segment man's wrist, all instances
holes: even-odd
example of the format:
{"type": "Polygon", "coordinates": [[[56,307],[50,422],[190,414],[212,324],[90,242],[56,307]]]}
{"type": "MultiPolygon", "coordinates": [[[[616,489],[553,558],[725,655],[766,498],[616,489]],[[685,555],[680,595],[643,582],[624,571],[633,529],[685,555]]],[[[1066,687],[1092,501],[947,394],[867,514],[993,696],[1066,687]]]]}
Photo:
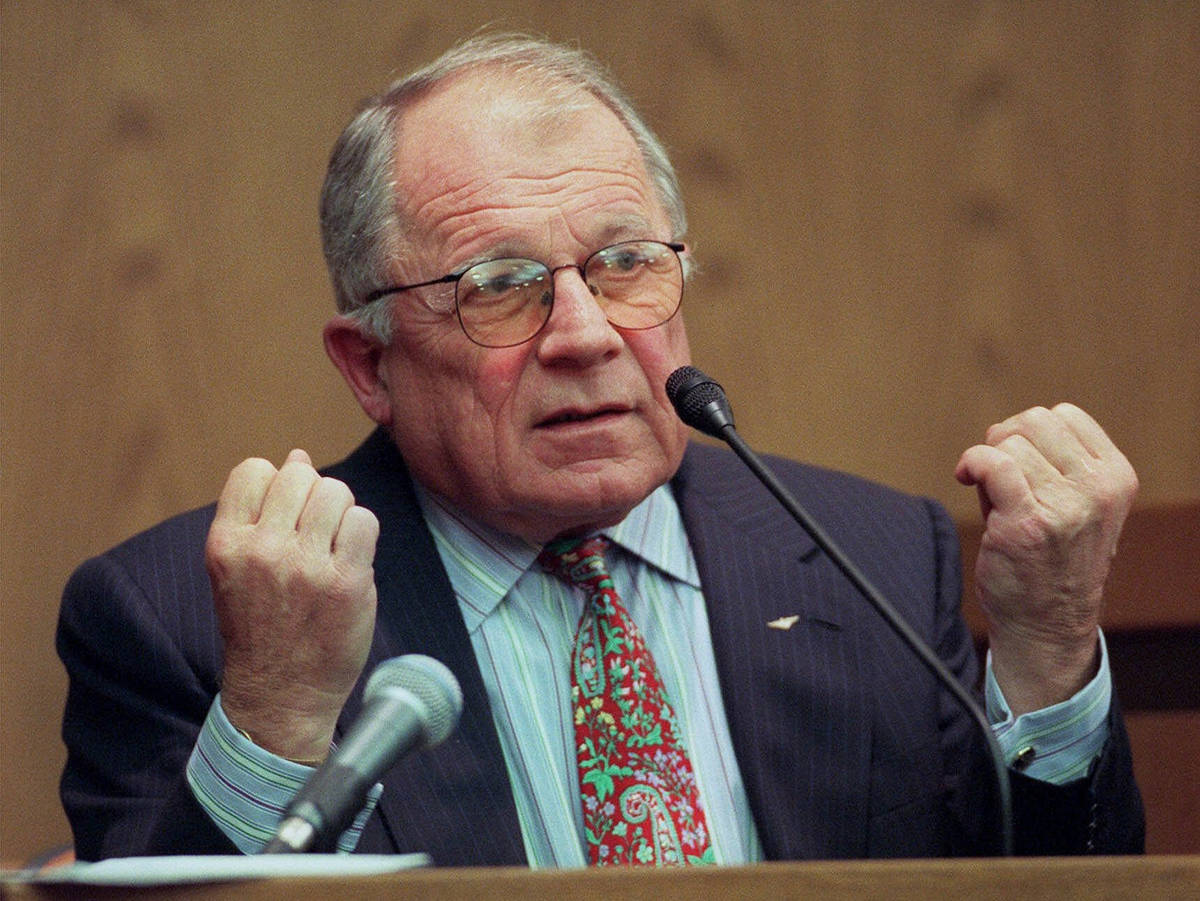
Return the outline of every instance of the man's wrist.
{"type": "MultiPolygon", "coordinates": [[[[275,833],[281,815],[313,773],[312,768],[272,754],[247,738],[229,722],[218,695],[211,706],[187,765],[186,776],[194,796],[213,821],[244,854],[258,854],[275,833]]],[[[338,850],[353,851],[368,816],[373,811],[382,792],[382,785],[376,785],[369,794],[366,803],[353,824],[338,840],[338,850]]]]}
{"type": "Polygon", "coordinates": [[[218,697],[222,712],[232,728],[249,741],[270,754],[307,766],[317,766],[327,758],[334,734],[336,714],[331,718],[291,711],[285,705],[271,704],[267,712],[263,712],[262,705],[247,704],[239,695],[224,687],[218,697]]]}
{"type": "MultiPolygon", "coordinates": [[[[302,766],[315,768],[321,765],[328,756],[327,754],[317,758],[306,760],[298,759],[284,755],[277,755],[283,757],[291,762],[302,766]]],[[[266,750],[262,743],[255,740],[247,730],[231,725],[233,729],[247,741],[256,746],[266,750]]]]}
{"type": "Polygon", "coordinates": [[[1094,625],[1090,631],[1074,639],[1048,638],[1028,630],[989,628],[989,652],[995,678],[1013,712],[1017,715],[1049,707],[1070,699],[1096,676],[1100,661],[1098,630],[1094,625]]]}
{"type": "Polygon", "coordinates": [[[990,651],[988,656],[985,680],[985,696],[988,715],[1008,766],[1033,778],[1057,784],[1063,784],[1083,777],[1108,739],[1108,718],[1112,701],[1112,683],[1104,637],[1102,631],[1098,635],[1099,662],[1095,676],[1072,697],[1060,703],[1015,716],[995,678],[990,651]]]}

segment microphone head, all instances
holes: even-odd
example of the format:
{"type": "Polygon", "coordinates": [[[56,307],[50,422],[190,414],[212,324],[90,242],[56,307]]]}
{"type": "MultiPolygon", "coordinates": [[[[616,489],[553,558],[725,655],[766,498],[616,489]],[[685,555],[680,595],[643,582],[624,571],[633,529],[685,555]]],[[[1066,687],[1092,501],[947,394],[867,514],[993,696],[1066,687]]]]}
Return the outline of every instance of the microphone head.
{"type": "Polygon", "coordinates": [[[364,689],[364,705],[391,693],[406,692],[424,708],[425,715],[422,719],[425,736],[424,747],[432,747],[444,741],[456,726],[462,710],[463,702],[461,687],[452,672],[441,662],[425,655],[409,654],[389,659],[378,665],[369,678],[364,689]]]}
{"type": "Polygon", "coordinates": [[[734,427],[733,414],[727,398],[721,386],[694,366],[683,366],[671,373],[666,383],[666,392],[682,421],[689,426],[713,437],[725,440],[724,429],[734,427]]]}

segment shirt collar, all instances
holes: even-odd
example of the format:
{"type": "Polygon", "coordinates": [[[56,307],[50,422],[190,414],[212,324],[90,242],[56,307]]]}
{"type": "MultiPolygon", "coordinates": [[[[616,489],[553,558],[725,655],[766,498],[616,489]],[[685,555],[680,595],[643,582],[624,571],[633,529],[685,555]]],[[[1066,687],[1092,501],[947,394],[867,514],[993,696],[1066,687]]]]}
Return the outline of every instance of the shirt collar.
{"type": "Polygon", "coordinates": [[[658,488],[630,512],[624,520],[612,527],[602,531],[613,543],[674,579],[699,587],[699,576],[688,542],[681,515],[672,492],[667,484],[658,488]]]}
{"type": "MultiPolygon", "coordinates": [[[[474,631],[483,620],[490,615],[526,572],[533,568],[541,546],[492,528],[473,519],[417,484],[416,491],[418,499],[470,631],[474,631]]],[[[669,487],[663,484],[632,510],[619,524],[599,531],[624,552],[639,558],[670,578],[699,587],[699,577],[677,504],[669,487]]]]}

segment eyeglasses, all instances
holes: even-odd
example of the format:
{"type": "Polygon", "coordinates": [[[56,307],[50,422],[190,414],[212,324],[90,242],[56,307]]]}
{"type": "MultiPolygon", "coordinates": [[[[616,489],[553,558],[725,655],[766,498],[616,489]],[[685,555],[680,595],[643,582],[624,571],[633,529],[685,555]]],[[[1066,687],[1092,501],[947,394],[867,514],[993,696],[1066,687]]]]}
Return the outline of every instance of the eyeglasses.
{"type": "Polygon", "coordinates": [[[552,269],[538,261],[519,258],[503,258],[477,263],[460,272],[424,282],[375,290],[366,297],[366,304],[393,293],[440,284],[454,283],[456,313],[462,329],[472,342],[490,348],[511,347],[529,341],[541,331],[551,315],[554,299],[554,275],[562,269],[577,269],[611,325],[624,329],[641,330],[655,327],[672,318],[681,304],[683,284],[683,264],[678,254],[686,249],[684,244],[652,241],[627,241],[608,246],[590,255],[582,265],[566,265],[552,269]]]}

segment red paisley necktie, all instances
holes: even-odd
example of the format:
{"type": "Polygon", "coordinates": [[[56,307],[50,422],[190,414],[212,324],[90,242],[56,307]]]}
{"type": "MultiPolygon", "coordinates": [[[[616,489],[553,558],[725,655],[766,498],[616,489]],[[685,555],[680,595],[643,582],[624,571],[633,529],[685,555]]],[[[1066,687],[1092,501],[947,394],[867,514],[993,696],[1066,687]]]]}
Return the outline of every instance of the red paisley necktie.
{"type": "Polygon", "coordinates": [[[601,536],[550,543],[537,559],[545,570],[583,589],[588,598],[576,634],[572,666],[572,700],[585,830],[590,862],[594,865],[678,865],[714,863],[704,814],[699,801],[695,776],[653,658],[613,586],[602,556],[609,542],[601,536]]]}

